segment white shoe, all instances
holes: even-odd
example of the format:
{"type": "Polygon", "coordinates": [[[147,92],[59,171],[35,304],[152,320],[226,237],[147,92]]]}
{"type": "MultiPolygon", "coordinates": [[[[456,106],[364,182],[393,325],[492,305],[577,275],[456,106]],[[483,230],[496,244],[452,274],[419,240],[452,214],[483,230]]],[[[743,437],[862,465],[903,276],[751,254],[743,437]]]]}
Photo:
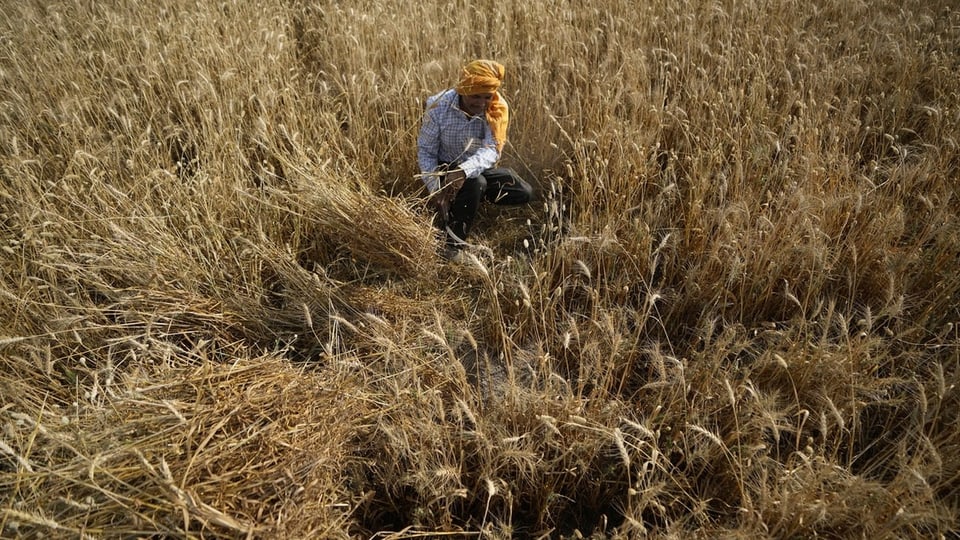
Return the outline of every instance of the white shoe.
{"type": "Polygon", "coordinates": [[[462,251],[459,247],[448,245],[443,248],[441,255],[444,260],[449,262],[456,263],[462,262],[463,258],[462,251]]]}

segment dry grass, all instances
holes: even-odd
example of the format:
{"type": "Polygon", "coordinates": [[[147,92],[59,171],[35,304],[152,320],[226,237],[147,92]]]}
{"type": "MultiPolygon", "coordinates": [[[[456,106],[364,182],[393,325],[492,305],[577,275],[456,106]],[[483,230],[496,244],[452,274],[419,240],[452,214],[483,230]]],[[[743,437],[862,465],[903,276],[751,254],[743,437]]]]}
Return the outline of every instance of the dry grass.
{"type": "Polygon", "coordinates": [[[960,168],[960,13],[951,2],[608,2],[594,7],[546,2],[468,4],[377,2],[294,4],[163,2],[2,2],[0,29],[0,533],[4,537],[376,538],[473,537],[935,538],[957,535],[960,503],[960,225],[957,215],[960,168]],[[458,65],[472,57],[494,57],[508,66],[507,95],[515,112],[505,161],[536,181],[539,197],[529,208],[483,208],[475,249],[458,266],[444,263],[412,173],[422,98],[452,83],[458,65]]]}

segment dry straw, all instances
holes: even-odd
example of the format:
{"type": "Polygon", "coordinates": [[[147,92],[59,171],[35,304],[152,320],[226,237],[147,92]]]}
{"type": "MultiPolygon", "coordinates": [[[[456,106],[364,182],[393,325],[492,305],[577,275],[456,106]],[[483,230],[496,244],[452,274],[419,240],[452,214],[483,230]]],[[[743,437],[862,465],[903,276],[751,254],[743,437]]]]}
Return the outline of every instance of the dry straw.
{"type": "Polygon", "coordinates": [[[480,3],[321,2],[309,6],[164,0],[143,5],[126,2],[3,3],[0,18],[0,465],[0,537],[344,538],[949,537],[958,529],[960,366],[957,189],[960,130],[960,13],[952,2],[728,2],[480,3]],[[452,84],[463,61],[492,57],[508,66],[503,93],[513,109],[510,138],[502,160],[534,181],[539,200],[521,208],[482,207],[463,261],[445,263],[416,172],[415,147],[424,98],[452,84]]]}

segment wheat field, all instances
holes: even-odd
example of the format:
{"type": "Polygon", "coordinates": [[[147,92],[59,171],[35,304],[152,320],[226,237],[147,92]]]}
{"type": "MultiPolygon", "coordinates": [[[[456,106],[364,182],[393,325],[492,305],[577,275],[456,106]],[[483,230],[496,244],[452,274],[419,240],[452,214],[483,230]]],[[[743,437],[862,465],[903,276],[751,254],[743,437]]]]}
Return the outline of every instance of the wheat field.
{"type": "Polygon", "coordinates": [[[951,0],[810,1],[704,0],[469,2],[188,0],[1,1],[0,60],[0,537],[16,538],[949,538],[960,532],[960,149],[960,8],[951,0]],[[459,66],[475,58],[494,58],[508,68],[503,90],[513,118],[503,161],[534,183],[538,196],[529,206],[481,208],[473,246],[458,263],[443,261],[416,171],[415,146],[424,98],[455,83],[459,66]]]}

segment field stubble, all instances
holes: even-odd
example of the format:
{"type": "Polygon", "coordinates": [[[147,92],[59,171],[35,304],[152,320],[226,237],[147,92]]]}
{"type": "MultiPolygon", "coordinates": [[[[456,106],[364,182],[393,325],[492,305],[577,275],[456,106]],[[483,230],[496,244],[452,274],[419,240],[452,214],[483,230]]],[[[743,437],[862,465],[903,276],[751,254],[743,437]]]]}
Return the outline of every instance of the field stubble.
{"type": "Polygon", "coordinates": [[[319,2],[310,5],[166,0],[152,3],[6,2],[0,18],[0,363],[0,528],[4,537],[491,537],[829,537],[926,538],[956,534],[960,472],[959,225],[956,213],[960,154],[960,14],[950,2],[728,2],[480,3],[319,2]],[[483,208],[475,249],[458,265],[443,264],[415,179],[414,147],[423,97],[452,84],[458,65],[473,57],[494,57],[508,66],[505,92],[514,112],[505,161],[535,181],[539,197],[529,208],[483,208]]]}

